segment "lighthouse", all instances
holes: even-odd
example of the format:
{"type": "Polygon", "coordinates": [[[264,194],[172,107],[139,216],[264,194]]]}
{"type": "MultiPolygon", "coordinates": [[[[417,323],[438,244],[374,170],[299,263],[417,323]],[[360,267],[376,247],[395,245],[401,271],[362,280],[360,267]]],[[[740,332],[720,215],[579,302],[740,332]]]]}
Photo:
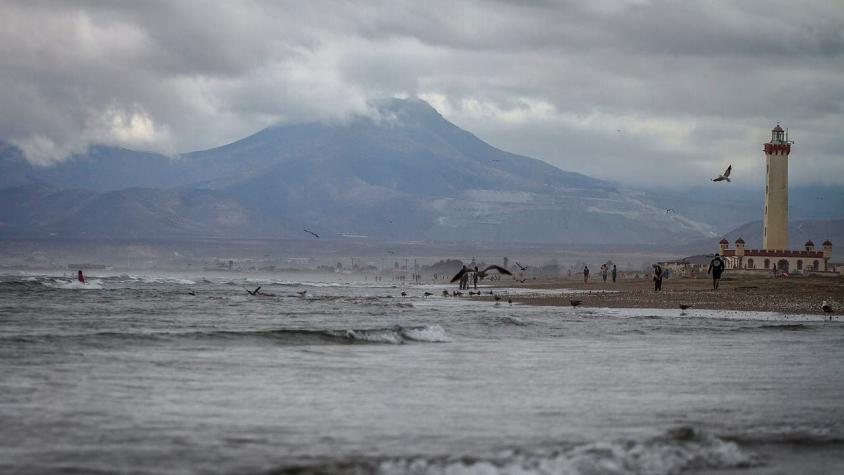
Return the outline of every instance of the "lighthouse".
{"type": "Polygon", "coordinates": [[[766,155],[765,205],[764,212],[763,243],[762,248],[766,250],[783,250],[788,248],[788,159],[792,142],[788,140],[787,134],[779,124],[772,130],[771,141],[764,144],[764,151],[766,155]]]}

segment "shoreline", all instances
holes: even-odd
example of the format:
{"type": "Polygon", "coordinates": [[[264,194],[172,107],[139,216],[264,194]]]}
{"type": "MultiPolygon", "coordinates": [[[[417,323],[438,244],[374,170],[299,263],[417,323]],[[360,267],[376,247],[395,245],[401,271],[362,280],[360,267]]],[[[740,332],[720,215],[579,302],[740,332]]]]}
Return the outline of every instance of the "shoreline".
{"type": "MultiPolygon", "coordinates": [[[[844,277],[814,277],[768,278],[727,276],[721,280],[719,290],[712,290],[712,279],[672,278],[663,280],[662,292],[654,292],[651,279],[622,279],[615,283],[592,280],[588,283],[565,278],[543,279],[522,283],[502,281],[496,282],[494,288],[508,287],[512,288],[561,289],[560,296],[538,295],[515,295],[511,297],[514,303],[543,306],[570,306],[570,299],[582,300],[582,307],[627,308],[678,308],[681,303],[699,309],[778,312],[789,314],[822,314],[821,305],[825,299],[834,309],[833,318],[844,311],[844,277]]],[[[479,297],[485,301],[491,297],[479,297]]]]}

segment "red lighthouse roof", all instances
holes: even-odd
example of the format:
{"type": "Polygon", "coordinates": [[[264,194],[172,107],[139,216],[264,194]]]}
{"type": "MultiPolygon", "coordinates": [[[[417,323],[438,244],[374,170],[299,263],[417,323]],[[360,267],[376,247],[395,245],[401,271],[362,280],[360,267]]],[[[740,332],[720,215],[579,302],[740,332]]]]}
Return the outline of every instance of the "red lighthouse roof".
{"type": "Polygon", "coordinates": [[[729,241],[725,238],[724,238],[718,243],[721,244],[729,244],[729,241]]]}
{"type": "Polygon", "coordinates": [[[816,245],[812,242],[814,241],[809,240],[805,243],[805,246],[813,246],[816,245]]]}
{"type": "Polygon", "coordinates": [[[740,237],[734,242],[737,244],[745,244],[745,241],[740,237]]]}
{"type": "Polygon", "coordinates": [[[821,244],[824,246],[832,246],[832,242],[830,240],[826,240],[821,244]]]}

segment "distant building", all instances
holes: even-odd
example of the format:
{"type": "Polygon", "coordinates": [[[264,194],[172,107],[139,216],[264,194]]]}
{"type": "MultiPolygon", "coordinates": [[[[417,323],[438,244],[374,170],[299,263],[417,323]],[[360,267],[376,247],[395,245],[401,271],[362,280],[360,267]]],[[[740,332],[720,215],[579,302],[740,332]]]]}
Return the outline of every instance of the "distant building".
{"type": "Polygon", "coordinates": [[[729,241],[722,239],[719,243],[719,252],[724,258],[727,269],[735,269],[770,272],[775,269],[780,272],[799,273],[815,272],[836,273],[836,266],[830,263],[832,255],[832,244],[829,240],[823,241],[821,250],[816,250],[815,245],[811,240],[806,242],[803,250],[788,250],[787,212],[788,208],[788,160],[792,142],[788,140],[787,132],[778,124],[772,131],[771,141],[763,145],[766,156],[766,178],[762,249],[745,249],[745,241],[740,237],[736,240],[734,249],[729,249],[729,241]]]}
{"type": "Polygon", "coordinates": [[[832,244],[829,240],[823,241],[821,251],[816,250],[815,245],[811,240],[806,242],[803,250],[745,249],[745,241],[741,237],[735,241],[735,249],[729,249],[729,241],[722,239],[719,244],[719,252],[724,258],[727,269],[759,270],[771,272],[775,267],[776,271],[805,273],[810,272],[837,272],[836,266],[830,262],[832,255],[832,244]]]}

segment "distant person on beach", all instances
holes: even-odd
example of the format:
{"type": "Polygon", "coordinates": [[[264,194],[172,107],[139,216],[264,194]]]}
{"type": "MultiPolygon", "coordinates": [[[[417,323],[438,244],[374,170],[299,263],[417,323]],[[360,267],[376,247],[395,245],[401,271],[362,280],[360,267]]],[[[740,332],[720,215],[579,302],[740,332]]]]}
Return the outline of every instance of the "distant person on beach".
{"type": "Polygon", "coordinates": [[[472,277],[474,286],[474,289],[477,290],[478,286],[479,274],[479,270],[477,266],[476,266],[472,277]]]}
{"type": "Polygon", "coordinates": [[[601,274],[603,282],[606,283],[608,275],[608,266],[605,264],[604,263],[601,267],[601,274]]]}
{"type": "Polygon", "coordinates": [[[84,284],[86,282],[82,270],[78,270],[77,278],[79,282],[83,283],[84,284]]]}
{"type": "Polygon", "coordinates": [[[611,273],[612,278],[612,282],[615,283],[617,278],[617,268],[614,264],[611,273]]]}
{"type": "Polygon", "coordinates": [[[663,271],[662,267],[658,264],[653,265],[654,270],[653,271],[653,275],[654,287],[655,291],[661,291],[661,287],[663,278],[663,271]]]}
{"type": "Polygon", "coordinates": [[[707,274],[712,274],[713,280],[713,289],[718,291],[719,287],[719,283],[720,279],[725,267],[724,263],[720,255],[716,253],[714,258],[711,261],[708,269],[707,274]]]}
{"type": "Polygon", "coordinates": [[[584,266],[583,275],[584,279],[584,283],[588,283],[589,275],[590,272],[589,271],[588,266],[584,266]]]}

